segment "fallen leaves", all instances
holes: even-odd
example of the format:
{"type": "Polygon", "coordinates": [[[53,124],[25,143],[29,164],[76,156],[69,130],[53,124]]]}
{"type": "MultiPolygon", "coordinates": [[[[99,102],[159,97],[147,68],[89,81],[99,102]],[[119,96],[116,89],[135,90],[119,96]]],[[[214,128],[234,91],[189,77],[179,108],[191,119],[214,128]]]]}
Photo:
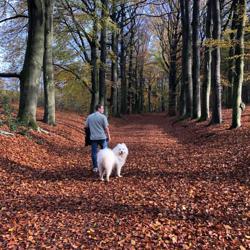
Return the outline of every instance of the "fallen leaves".
{"type": "MultiPolygon", "coordinates": [[[[189,121],[173,124],[173,118],[168,118],[163,114],[133,115],[120,119],[112,118],[110,122],[113,141],[112,146],[119,142],[125,142],[129,149],[128,160],[123,170],[123,178],[112,178],[109,184],[98,181],[91,171],[90,148],[83,147],[83,118],[75,114],[58,113],[58,126],[50,127],[42,123],[38,125],[50,133],[31,132],[28,137],[17,135],[13,137],[0,137],[0,249],[12,248],[31,249],[47,248],[64,249],[222,249],[250,249],[250,227],[249,223],[250,213],[250,191],[249,184],[250,148],[249,144],[250,132],[248,119],[242,122],[247,127],[236,130],[226,130],[230,120],[228,111],[224,111],[225,123],[220,127],[206,127],[204,123],[189,121]]],[[[245,118],[250,114],[248,107],[245,118]]]]}

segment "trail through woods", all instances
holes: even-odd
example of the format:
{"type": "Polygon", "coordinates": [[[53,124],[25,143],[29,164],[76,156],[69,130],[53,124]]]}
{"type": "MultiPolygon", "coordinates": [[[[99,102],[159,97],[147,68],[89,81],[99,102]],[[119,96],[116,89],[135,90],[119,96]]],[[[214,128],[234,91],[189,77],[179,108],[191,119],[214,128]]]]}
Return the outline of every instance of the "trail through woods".
{"type": "MultiPolygon", "coordinates": [[[[249,178],[250,156],[250,108],[243,115],[243,128],[236,130],[228,130],[230,122],[230,110],[224,111],[225,121],[222,126],[207,127],[205,123],[196,123],[192,121],[174,123],[174,119],[162,114],[133,115],[110,120],[112,140],[111,147],[120,142],[125,142],[129,149],[128,160],[122,172],[123,178],[112,177],[109,183],[100,182],[91,172],[90,147],[83,147],[83,117],[69,113],[58,113],[56,127],[49,127],[40,122],[39,125],[50,133],[30,132],[28,136],[16,135],[12,137],[0,136],[0,249],[18,249],[48,249],[226,249],[248,249],[250,245],[250,182],[249,178]]],[[[38,114],[42,119],[42,113],[38,114]]]]}

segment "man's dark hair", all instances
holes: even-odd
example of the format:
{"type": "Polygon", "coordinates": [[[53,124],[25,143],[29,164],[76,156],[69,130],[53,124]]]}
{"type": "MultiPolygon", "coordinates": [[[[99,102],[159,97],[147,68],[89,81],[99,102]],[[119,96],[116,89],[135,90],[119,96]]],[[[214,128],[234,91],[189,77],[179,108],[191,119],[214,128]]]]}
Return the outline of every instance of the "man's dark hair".
{"type": "Polygon", "coordinates": [[[99,109],[104,105],[100,104],[98,104],[95,106],[95,110],[98,111],[98,109],[99,109]]]}

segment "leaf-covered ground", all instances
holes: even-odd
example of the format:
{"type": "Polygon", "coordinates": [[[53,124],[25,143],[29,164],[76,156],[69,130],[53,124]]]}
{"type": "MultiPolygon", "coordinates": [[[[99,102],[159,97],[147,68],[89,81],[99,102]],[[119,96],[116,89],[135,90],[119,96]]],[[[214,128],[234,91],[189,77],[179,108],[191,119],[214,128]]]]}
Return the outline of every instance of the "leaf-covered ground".
{"type": "Polygon", "coordinates": [[[112,178],[109,183],[100,182],[91,172],[90,147],[83,147],[83,117],[69,113],[57,113],[58,126],[52,128],[39,122],[40,126],[50,132],[49,134],[33,132],[26,136],[16,135],[12,137],[0,136],[0,249],[242,249],[250,249],[250,181],[249,177],[250,157],[250,107],[243,116],[243,128],[236,130],[228,130],[230,119],[230,110],[224,111],[225,123],[221,126],[206,127],[206,123],[196,123],[192,121],[174,123],[174,119],[161,114],[133,115],[111,120],[112,147],[119,142],[125,142],[129,149],[129,156],[123,171],[123,178],[112,178]]]}

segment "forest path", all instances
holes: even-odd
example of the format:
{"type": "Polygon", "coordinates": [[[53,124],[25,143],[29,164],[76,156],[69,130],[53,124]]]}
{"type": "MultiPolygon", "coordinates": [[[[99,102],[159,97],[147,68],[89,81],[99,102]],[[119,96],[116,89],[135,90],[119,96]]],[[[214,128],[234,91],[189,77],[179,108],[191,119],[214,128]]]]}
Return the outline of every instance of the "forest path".
{"type": "Polygon", "coordinates": [[[1,137],[0,172],[0,247],[4,249],[17,245],[25,249],[32,248],[54,247],[58,249],[202,249],[215,249],[249,247],[250,192],[249,177],[250,154],[249,141],[250,136],[249,128],[243,128],[236,131],[227,130],[228,120],[221,126],[208,127],[203,123],[196,123],[192,121],[174,123],[174,118],[170,118],[163,114],[132,115],[119,119],[114,118],[110,119],[112,138],[111,147],[121,142],[125,142],[129,150],[129,156],[122,172],[123,178],[111,178],[109,183],[99,181],[91,171],[90,148],[81,146],[83,142],[82,127],[82,118],[78,115],[59,113],[57,127],[53,128],[40,124],[51,133],[47,134],[31,133],[28,137],[18,136],[14,138],[1,137]]]}

